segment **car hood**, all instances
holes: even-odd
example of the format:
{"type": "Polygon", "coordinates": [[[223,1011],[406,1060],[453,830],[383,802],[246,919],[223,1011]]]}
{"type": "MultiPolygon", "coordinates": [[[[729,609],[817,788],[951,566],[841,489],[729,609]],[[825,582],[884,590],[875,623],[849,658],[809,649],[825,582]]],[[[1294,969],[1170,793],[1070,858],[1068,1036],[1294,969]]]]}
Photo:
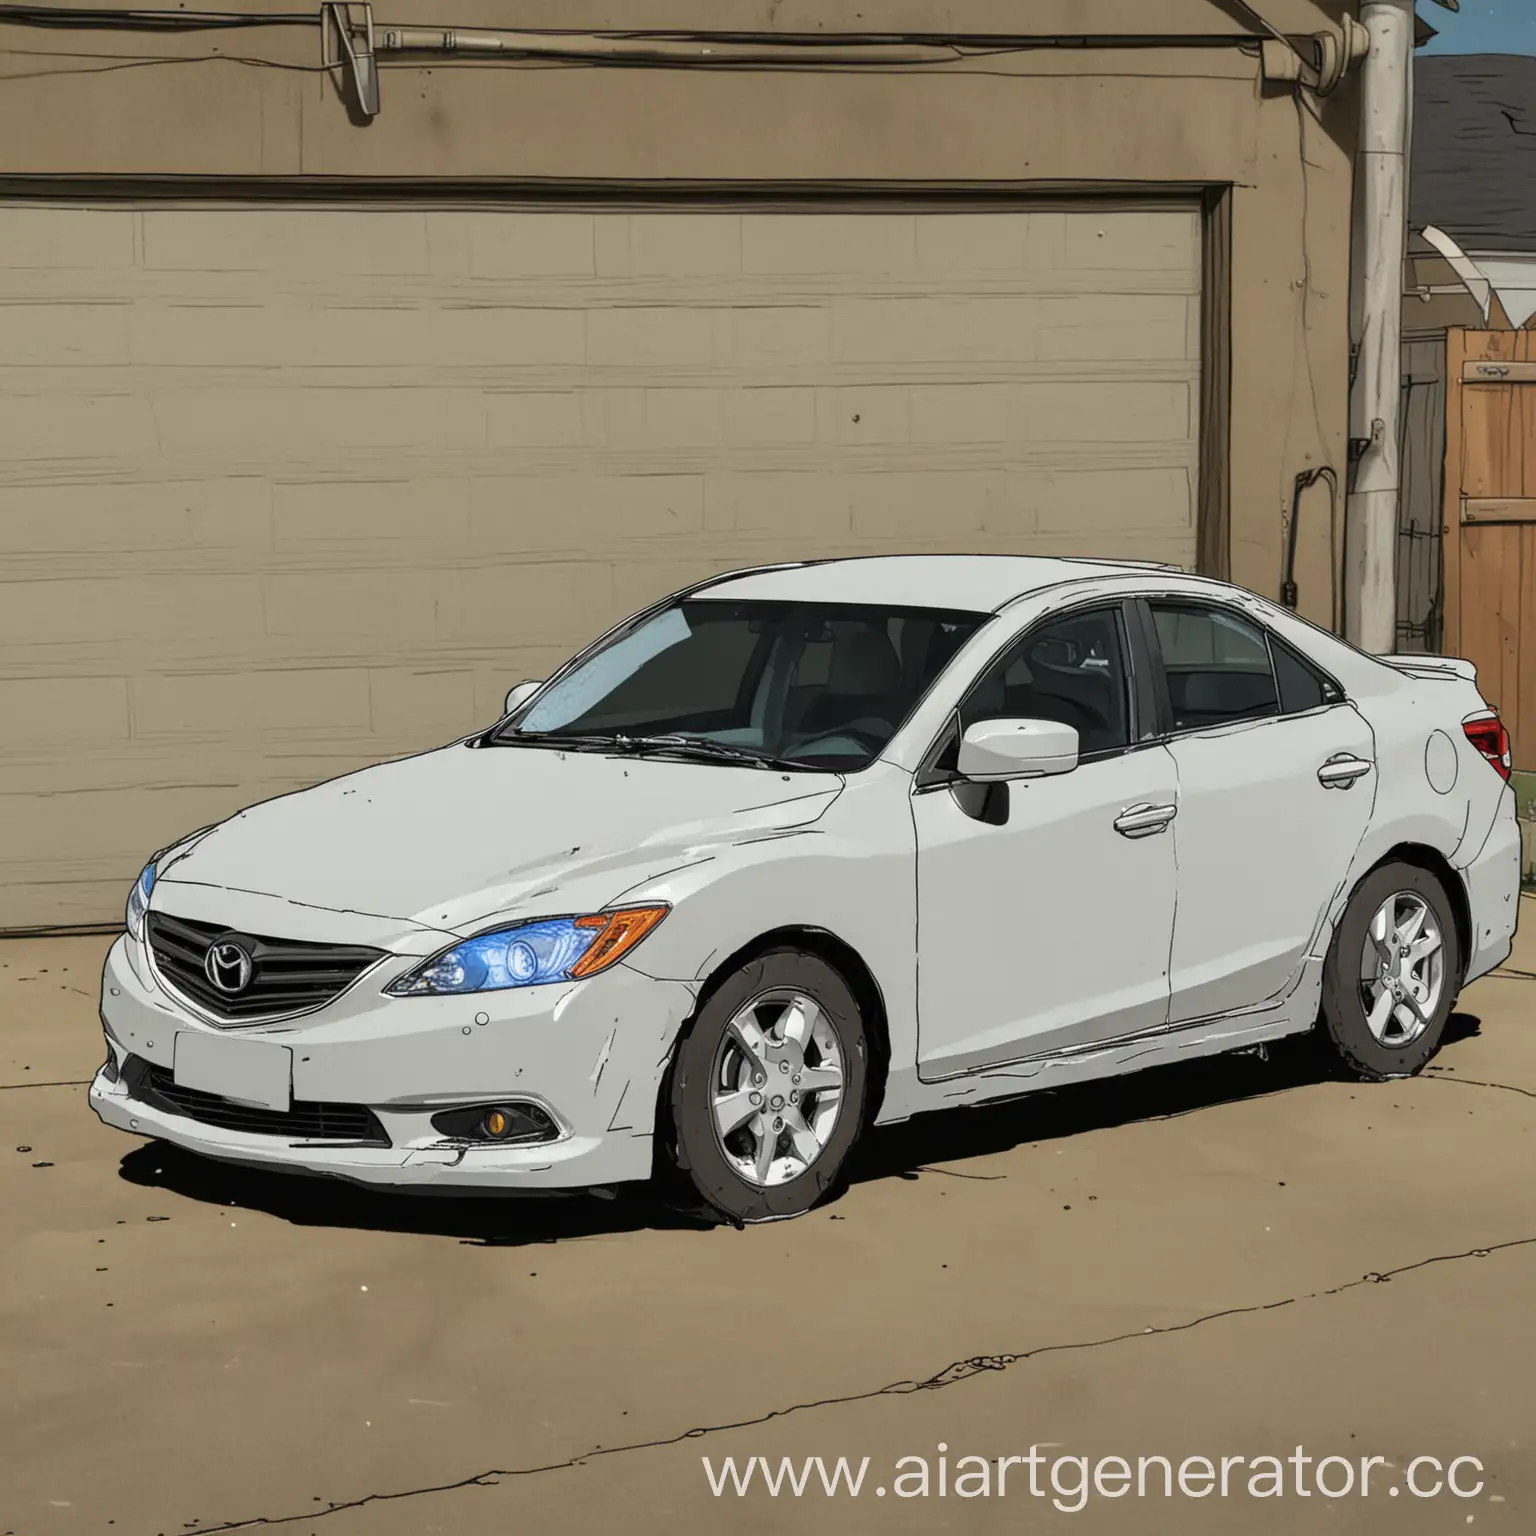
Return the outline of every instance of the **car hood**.
{"type": "Polygon", "coordinates": [[[287,906],[321,909],[456,934],[492,916],[548,911],[563,889],[581,882],[583,893],[612,873],[604,903],[690,853],[817,820],[843,788],[841,776],[534,748],[470,748],[458,745],[371,768],[251,807],[209,831],[168,862],[155,893],[172,904],[212,911],[217,895],[276,898],[287,906]]]}

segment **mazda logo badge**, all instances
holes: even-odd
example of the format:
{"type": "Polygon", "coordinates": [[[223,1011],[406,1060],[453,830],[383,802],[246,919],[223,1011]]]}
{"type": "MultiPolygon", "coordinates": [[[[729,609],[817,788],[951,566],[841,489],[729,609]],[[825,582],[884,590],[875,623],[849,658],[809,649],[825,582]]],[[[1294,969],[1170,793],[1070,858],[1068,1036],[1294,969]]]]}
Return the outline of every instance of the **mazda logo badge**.
{"type": "Polygon", "coordinates": [[[221,941],[210,946],[204,959],[204,970],[209,981],[220,992],[231,995],[244,991],[250,984],[253,973],[253,958],[239,942],[221,941]]]}

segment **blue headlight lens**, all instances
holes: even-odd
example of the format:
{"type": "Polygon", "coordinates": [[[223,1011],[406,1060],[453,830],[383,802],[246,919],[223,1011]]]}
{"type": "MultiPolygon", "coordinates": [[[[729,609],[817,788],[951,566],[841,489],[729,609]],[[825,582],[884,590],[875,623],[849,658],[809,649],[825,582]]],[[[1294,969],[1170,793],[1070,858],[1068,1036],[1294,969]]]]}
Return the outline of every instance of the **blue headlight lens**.
{"type": "Polygon", "coordinates": [[[528,923],[475,937],[440,955],[385,989],[396,996],[461,994],[543,984],[570,979],[570,972],[602,933],[601,926],[577,926],[575,918],[562,918],[528,923]]]}
{"type": "Polygon", "coordinates": [[[152,860],[143,870],[131,890],[126,909],[125,926],[132,937],[137,938],[141,936],[144,916],[156,877],[156,864],[152,860]]]}

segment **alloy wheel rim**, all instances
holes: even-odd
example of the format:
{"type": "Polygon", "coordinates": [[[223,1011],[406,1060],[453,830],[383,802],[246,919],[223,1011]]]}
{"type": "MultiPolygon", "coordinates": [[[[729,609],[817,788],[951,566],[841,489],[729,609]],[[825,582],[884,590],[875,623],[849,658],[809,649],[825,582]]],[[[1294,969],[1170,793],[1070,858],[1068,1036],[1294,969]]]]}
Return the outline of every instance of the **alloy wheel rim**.
{"type": "Polygon", "coordinates": [[[1415,1043],[1429,1028],[1443,995],[1445,976],[1444,936],[1434,911],[1417,892],[1396,892],[1381,904],[1368,927],[1361,954],[1360,996],[1368,1028],[1377,1042],[1388,1049],[1400,1049],[1415,1043]]]}
{"type": "Polygon", "coordinates": [[[802,1175],[820,1160],[842,1115],[845,1088],[844,1055],[836,1027],[824,1009],[810,995],[790,989],[777,989],[757,995],[730,1019],[717,1050],[711,1080],[711,1117],[718,1148],[736,1173],[746,1182],[761,1189],[782,1185],[802,1175]]]}

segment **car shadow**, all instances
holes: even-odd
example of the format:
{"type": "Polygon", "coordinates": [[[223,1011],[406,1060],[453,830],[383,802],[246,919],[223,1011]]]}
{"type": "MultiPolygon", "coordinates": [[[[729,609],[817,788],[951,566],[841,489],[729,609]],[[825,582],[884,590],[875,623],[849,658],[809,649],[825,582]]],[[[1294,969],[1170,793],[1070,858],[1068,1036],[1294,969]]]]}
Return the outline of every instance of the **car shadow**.
{"type": "MultiPolygon", "coordinates": [[[[149,1143],[122,1157],[119,1176],[136,1185],[165,1189],[187,1199],[225,1209],[257,1210],[297,1226],[342,1228],[451,1238],[473,1246],[518,1248],[646,1230],[703,1232],[730,1226],[713,1213],[673,1202],[647,1184],[622,1185],[605,1194],[467,1196],[437,1192],[389,1192],[334,1179],[218,1163],[164,1143],[149,1143]]],[[[850,1185],[894,1178],[917,1180],[930,1175],[988,1180],[1002,1175],[962,1166],[1017,1148],[1129,1124],[1181,1117],[1226,1104],[1271,1096],[1323,1081],[1328,1071],[1305,1042],[1283,1041],[1266,1052],[1210,1057],[1061,1089],[1042,1090],[1006,1102],[934,1112],[870,1133],[851,1158],[833,1206],[850,1185]]],[[[1459,1012],[1447,1024],[1444,1047],[1478,1035],[1479,1019],[1459,1012]]]]}
{"type": "MultiPolygon", "coordinates": [[[[1305,1038],[1276,1041],[1267,1051],[1211,1056],[1066,1088],[1040,1091],[1020,1099],[927,1115],[877,1132],[855,1153],[849,1182],[888,1177],[915,1178],[939,1165],[987,1157],[1027,1144],[1033,1145],[1133,1123],[1178,1118],[1225,1104],[1266,1097],[1328,1080],[1328,1064],[1305,1038]]],[[[1479,1034],[1481,1022],[1474,1016],[1453,1012],[1442,1038],[1442,1048],[1479,1034]]],[[[946,1173],[964,1173],[963,1169],[945,1168],[946,1173]]]]}

